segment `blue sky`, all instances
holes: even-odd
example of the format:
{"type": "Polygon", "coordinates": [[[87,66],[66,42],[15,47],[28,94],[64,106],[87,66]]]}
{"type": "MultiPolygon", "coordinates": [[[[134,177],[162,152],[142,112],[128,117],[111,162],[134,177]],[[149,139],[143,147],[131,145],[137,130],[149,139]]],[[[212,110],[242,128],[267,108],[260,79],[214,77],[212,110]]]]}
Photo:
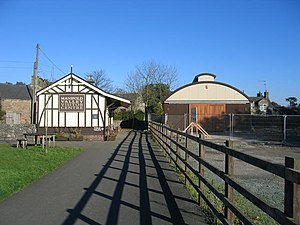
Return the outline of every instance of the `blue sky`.
{"type": "Polygon", "coordinates": [[[122,88],[128,73],[143,62],[151,60],[176,67],[178,71],[178,87],[191,82],[195,75],[204,72],[209,72],[217,75],[216,80],[232,85],[245,92],[248,96],[255,96],[258,91],[264,91],[264,84],[261,80],[266,80],[271,100],[287,106],[285,98],[291,96],[297,97],[300,103],[300,91],[298,87],[300,82],[300,1],[296,0],[153,0],[100,0],[75,0],[71,1],[63,0],[0,0],[0,82],[12,82],[21,81],[29,84],[33,71],[33,63],[35,59],[35,47],[38,42],[42,51],[40,58],[39,75],[47,79],[58,79],[70,72],[70,65],[74,65],[73,72],[82,77],[88,72],[98,69],[104,69],[109,77],[114,81],[114,85],[122,88]],[[46,55],[54,62],[55,66],[47,59],[46,55]]]}

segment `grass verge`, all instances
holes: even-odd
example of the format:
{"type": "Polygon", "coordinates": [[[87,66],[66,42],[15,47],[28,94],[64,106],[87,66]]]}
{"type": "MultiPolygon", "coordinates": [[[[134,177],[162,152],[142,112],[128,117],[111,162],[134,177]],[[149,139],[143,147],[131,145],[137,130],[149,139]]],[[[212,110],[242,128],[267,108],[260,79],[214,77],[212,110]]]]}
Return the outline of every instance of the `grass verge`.
{"type": "MultiPolygon", "coordinates": [[[[252,224],[258,225],[262,225],[266,224],[270,225],[274,225],[278,224],[277,222],[264,212],[252,203],[239,193],[236,191],[234,191],[233,196],[233,201],[235,206],[250,220],[252,224]]],[[[214,206],[220,213],[224,213],[224,204],[215,194],[205,186],[204,193],[207,198],[214,206]]],[[[225,194],[225,187],[224,182],[220,181],[220,179],[214,179],[218,177],[213,175],[212,177],[209,173],[205,172],[205,179],[217,190],[221,193],[225,194]]],[[[204,214],[206,215],[208,224],[218,225],[222,224],[217,217],[205,202],[201,208],[204,214]]],[[[198,201],[198,193],[188,181],[186,186],[194,200],[198,201]]],[[[179,176],[183,183],[184,181],[184,175],[180,171],[176,169],[176,167],[172,161],[172,166],[173,168],[179,176]]],[[[190,149],[195,149],[194,153],[198,151],[198,144],[193,142],[189,143],[190,149]]],[[[189,175],[195,184],[198,184],[198,178],[194,175],[189,173],[189,175]]],[[[238,225],[243,224],[236,216],[232,224],[238,225]]],[[[267,202],[273,202],[268,198],[273,198],[269,196],[264,196],[264,200],[267,200],[267,202]]],[[[181,142],[182,146],[184,146],[186,142],[181,142]]],[[[165,152],[166,157],[170,157],[166,154],[165,152]]]]}
{"type": "MultiPolygon", "coordinates": [[[[235,205],[251,222],[256,225],[262,225],[266,224],[270,225],[274,225],[278,224],[277,222],[257,207],[236,191],[234,191],[233,201],[235,205]]],[[[204,191],[205,195],[208,199],[220,213],[224,213],[224,203],[205,186],[204,191]]],[[[206,217],[208,224],[217,225],[223,224],[218,219],[217,217],[205,202],[201,208],[206,217]]],[[[205,178],[213,187],[224,195],[225,193],[225,189],[224,184],[222,184],[211,177],[206,175],[205,178]]],[[[186,187],[193,199],[196,201],[198,200],[198,193],[187,180],[186,187]]],[[[169,164],[177,174],[180,180],[184,183],[185,178],[183,174],[177,169],[174,163],[169,164]]],[[[239,225],[243,224],[239,219],[235,217],[233,225],[239,225]]],[[[193,181],[196,185],[198,183],[198,179],[195,175],[191,175],[193,181]]]]}
{"type": "Polygon", "coordinates": [[[4,199],[21,190],[29,184],[50,172],[66,161],[71,159],[83,151],[78,148],[71,148],[61,147],[49,148],[47,155],[41,146],[29,146],[28,149],[24,149],[13,147],[9,145],[0,145],[0,201],[4,199]]]}
{"type": "MultiPolygon", "coordinates": [[[[239,193],[234,190],[233,201],[236,207],[254,224],[261,225],[266,224],[270,225],[274,225],[278,224],[278,223],[248,200],[239,193]]],[[[213,194],[206,186],[204,192],[209,200],[214,206],[221,214],[224,210],[224,205],[222,201],[218,199],[218,197],[213,194]]],[[[206,203],[204,203],[202,209],[204,213],[207,217],[209,224],[222,224],[217,218],[209,207],[206,203]]],[[[225,192],[224,184],[221,184],[212,179],[208,177],[204,177],[213,185],[215,189],[224,194],[225,192]]],[[[198,194],[196,190],[187,182],[187,188],[191,194],[196,201],[198,198],[198,194]]],[[[239,219],[235,217],[234,224],[238,225],[243,224],[239,219]]],[[[194,181],[198,182],[194,176],[194,181]]]]}

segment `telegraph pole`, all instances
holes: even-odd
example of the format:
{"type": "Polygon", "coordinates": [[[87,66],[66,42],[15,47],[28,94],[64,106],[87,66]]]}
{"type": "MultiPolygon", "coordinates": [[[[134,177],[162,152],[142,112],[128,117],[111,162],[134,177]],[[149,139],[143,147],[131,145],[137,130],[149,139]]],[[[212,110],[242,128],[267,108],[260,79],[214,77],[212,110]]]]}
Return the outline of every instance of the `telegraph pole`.
{"type": "Polygon", "coordinates": [[[32,80],[33,89],[32,104],[32,116],[31,118],[32,124],[36,124],[36,100],[37,84],[38,68],[39,50],[39,44],[37,44],[36,47],[36,59],[34,63],[34,68],[32,80]]]}

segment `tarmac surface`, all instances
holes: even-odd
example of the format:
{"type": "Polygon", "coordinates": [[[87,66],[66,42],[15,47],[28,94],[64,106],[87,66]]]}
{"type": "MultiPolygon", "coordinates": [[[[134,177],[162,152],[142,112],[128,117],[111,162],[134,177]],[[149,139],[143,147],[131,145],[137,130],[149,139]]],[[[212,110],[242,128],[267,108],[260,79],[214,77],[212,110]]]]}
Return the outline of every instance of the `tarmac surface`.
{"type": "Polygon", "coordinates": [[[113,225],[118,224],[139,225],[156,224],[206,224],[205,218],[196,202],[192,200],[188,192],[168,163],[162,152],[147,133],[138,131],[125,132],[123,131],[118,134],[117,140],[104,142],[94,141],[72,142],[58,142],[57,145],[74,146],[86,149],[83,153],[61,166],[57,169],[4,201],[0,202],[0,225],[39,225],[100,224],[113,225]]]}

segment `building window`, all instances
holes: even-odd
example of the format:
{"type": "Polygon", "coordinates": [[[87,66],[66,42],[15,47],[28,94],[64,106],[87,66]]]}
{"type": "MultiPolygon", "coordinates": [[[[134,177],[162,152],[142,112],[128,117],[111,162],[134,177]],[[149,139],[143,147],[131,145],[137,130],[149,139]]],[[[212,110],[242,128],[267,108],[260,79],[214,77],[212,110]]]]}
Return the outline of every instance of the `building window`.
{"type": "Polygon", "coordinates": [[[192,108],[191,111],[191,115],[192,113],[191,117],[191,121],[196,123],[197,121],[197,108],[192,108]]]}
{"type": "Polygon", "coordinates": [[[264,104],[260,106],[260,111],[262,112],[266,112],[267,110],[267,106],[268,105],[264,104]]]}
{"type": "Polygon", "coordinates": [[[21,114],[20,113],[8,112],[6,114],[6,124],[10,124],[11,125],[16,124],[20,124],[21,116],[21,114]]]}

